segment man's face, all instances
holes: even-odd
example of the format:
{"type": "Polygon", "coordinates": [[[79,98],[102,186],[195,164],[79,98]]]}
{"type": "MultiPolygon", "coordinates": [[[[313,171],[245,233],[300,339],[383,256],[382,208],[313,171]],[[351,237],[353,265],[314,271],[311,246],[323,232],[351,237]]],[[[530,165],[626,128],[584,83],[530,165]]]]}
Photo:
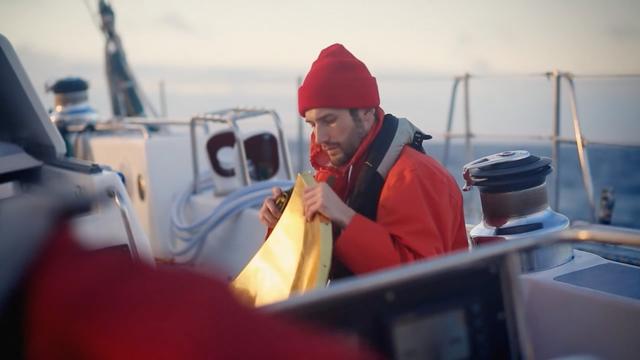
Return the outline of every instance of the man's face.
{"type": "Polygon", "coordinates": [[[358,116],[354,118],[348,109],[319,108],[308,110],[305,114],[305,120],[312,128],[316,138],[316,141],[328,155],[333,166],[341,166],[348,162],[355,153],[361,142],[373,124],[374,115],[374,109],[362,110],[358,110],[358,116]]]}

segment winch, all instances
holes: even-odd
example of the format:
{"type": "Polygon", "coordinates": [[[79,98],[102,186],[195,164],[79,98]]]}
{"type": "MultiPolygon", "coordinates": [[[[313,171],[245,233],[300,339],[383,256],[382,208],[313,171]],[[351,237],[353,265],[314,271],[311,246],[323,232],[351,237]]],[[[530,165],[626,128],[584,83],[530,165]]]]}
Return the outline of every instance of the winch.
{"type": "Polygon", "coordinates": [[[53,85],[47,86],[46,90],[54,93],[55,103],[55,107],[51,110],[49,115],[50,119],[57,127],[65,142],[67,156],[80,158],[87,160],[93,160],[93,157],[85,143],[79,134],[87,130],[92,130],[99,120],[97,112],[91,106],[88,101],[88,90],[89,86],[88,82],[80,78],[74,77],[66,77],[55,82],[53,85]]]}
{"type": "Polygon", "coordinates": [[[95,123],[98,117],[96,111],[88,104],[88,82],[80,78],[74,77],[67,77],[57,81],[52,85],[47,87],[47,91],[53,92],[55,100],[55,107],[50,115],[51,119],[57,126],[60,130],[71,130],[70,127],[82,127],[75,130],[82,130],[86,125],[95,123]]]}
{"type": "MultiPolygon", "coordinates": [[[[502,152],[481,158],[467,164],[462,168],[465,181],[465,191],[469,191],[473,185],[479,189],[483,216],[482,222],[474,227],[470,233],[472,246],[479,246],[486,243],[498,241],[511,241],[519,239],[545,235],[565,229],[570,225],[567,217],[552,210],[548,204],[546,176],[552,172],[551,159],[533,155],[524,150],[502,152]]],[[[572,247],[563,244],[558,246],[538,249],[523,259],[523,271],[540,270],[560,265],[573,258],[572,247]]]]}

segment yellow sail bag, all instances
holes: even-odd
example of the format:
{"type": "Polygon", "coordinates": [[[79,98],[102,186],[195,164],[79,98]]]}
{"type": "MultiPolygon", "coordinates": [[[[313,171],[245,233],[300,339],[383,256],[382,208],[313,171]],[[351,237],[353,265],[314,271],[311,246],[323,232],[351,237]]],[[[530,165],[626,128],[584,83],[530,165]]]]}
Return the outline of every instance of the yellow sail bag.
{"type": "Polygon", "coordinates": [[[308,222],[304,218],[302,197],[305,186],[317,183],[310,174],[299,174],[297,178],[291,197],[279,221],[265,242],[248,264],[231,283],[231,288],[241,301],[249,305],[259,306],[286,299],[293,294],[303,293],[316,288],[325,286],[327,281],[332,251],[332,236],[331,223],[322,216],[315,216],[312,221],[308,222]]]}

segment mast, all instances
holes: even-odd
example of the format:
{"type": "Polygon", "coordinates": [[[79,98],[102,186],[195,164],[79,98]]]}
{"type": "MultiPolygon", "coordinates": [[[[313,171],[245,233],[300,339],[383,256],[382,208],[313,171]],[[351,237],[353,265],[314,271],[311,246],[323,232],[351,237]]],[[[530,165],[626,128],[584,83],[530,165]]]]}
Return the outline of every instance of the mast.
{"type": "Polygon", "coordinates": [[[115,30],[115,15],[111,6],[107,0],[99,0],[99,10],[101,22],[101,30],[106,37],[105,53],[107,82],[108,82],[113,115],[116,117],[133,117],[146,116],[143,102],[144,96],[138,85],[128,64],[122,42],[115,30]]]}

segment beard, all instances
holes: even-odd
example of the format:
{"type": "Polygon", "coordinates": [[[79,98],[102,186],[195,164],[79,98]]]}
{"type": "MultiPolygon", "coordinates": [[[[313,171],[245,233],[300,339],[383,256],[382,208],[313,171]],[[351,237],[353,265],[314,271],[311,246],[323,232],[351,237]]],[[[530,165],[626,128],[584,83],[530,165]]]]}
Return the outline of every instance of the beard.
{"type": "Polygon", "coordinates": [[[347,136],[345,140],[342,144],[338,143],[331,143],[326,145],[327,153],[330,159],[331,164],[335,167],[338,167],[344,165],[350,161],[358,149],[363,139],[366,135],[366,132],[361,118],[357,115],[352,117],[355,125],[347,136]]]}

